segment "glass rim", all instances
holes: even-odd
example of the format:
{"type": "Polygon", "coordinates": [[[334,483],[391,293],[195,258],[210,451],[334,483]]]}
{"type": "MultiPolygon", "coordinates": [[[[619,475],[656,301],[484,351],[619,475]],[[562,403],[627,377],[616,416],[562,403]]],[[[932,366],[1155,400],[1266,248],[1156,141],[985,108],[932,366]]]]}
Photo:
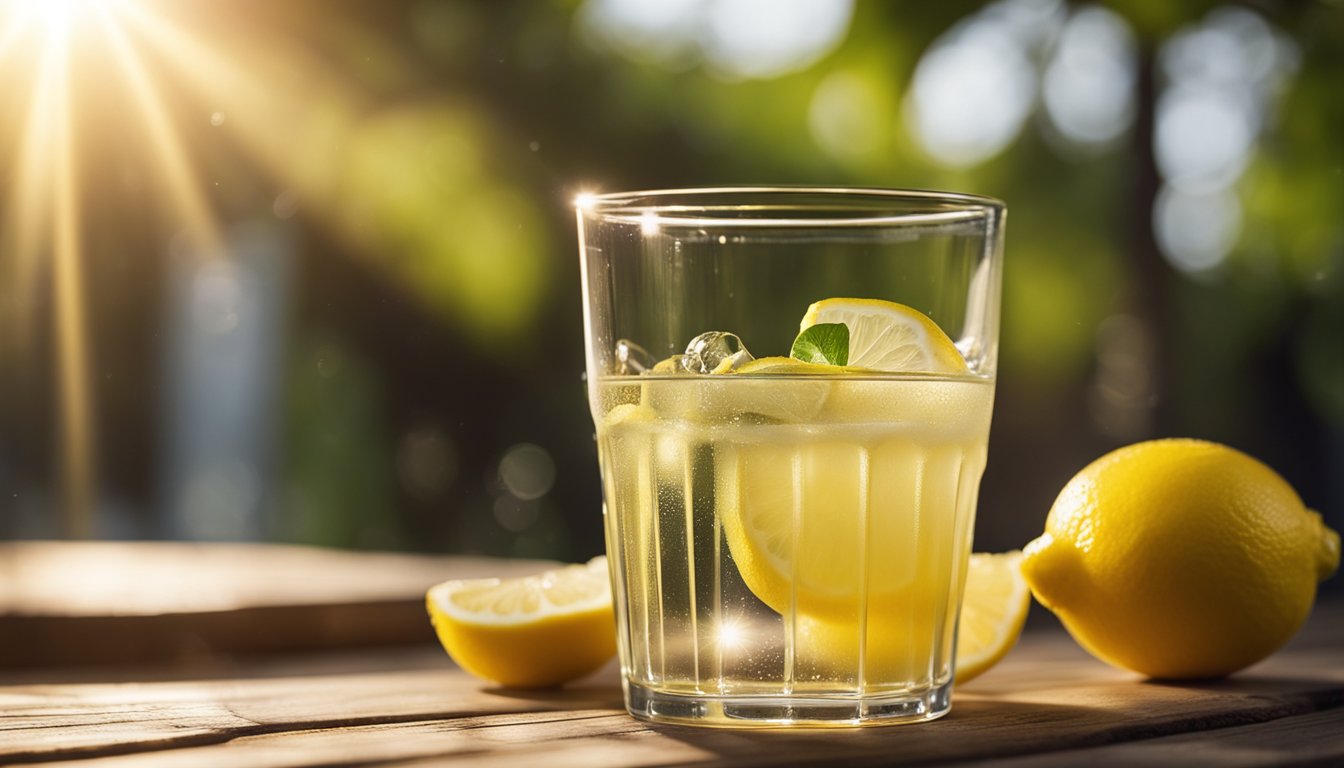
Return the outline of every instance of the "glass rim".
{"type": "Polygon", "coordinates": [[[981,195],[928,190],[800,185],[761,185],[757,186],[714,186],[580,194],[572,201],[578,215],[602,221],[635,225],[753,228],[769,227],[912,226],[965,222],[1004,214],[1007,205],[999,199],[981,195]],[[783,205],[769,205],[769,200],[714,204],[715,199],[745,195],[792,197],[834,198],[835,203],[793,201],[783,205]],[[835,216],[797,216],[779,215],[786,211],[820,213],[831,211],[835,216]],[[924,209],[902,210],[901,206],[925,204],[924,209]],[[717,211],[734,211],[734,216],[712,215],[717,211]]]}

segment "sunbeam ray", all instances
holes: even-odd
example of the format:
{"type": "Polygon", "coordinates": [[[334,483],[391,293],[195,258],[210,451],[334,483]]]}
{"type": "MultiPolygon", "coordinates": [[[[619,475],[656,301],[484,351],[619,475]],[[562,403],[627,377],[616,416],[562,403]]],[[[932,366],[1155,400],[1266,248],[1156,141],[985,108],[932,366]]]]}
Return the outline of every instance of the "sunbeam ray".
{"type": "MultiPolygon", "coordinates": [[[[141,8],[129,6],[119,16],[136,35],[166,61],[174,62],[170,74],[185,85],[185,93],[232,116],[229,125],[247,153],[282,183],[295,190],[304,199],[321,200],[331,195],[334,169],[329,161],[341,137],[338,131],[357,122],[356,116],[364,109],[364,102],[354,93],[331,81],[321,68],[306,61],[298,51],[287,51],[282,61],[252,58],[245,67],[190,33],[141,8]],[[306,98],[301,107],[290,97],[290,93],[264,77],[264,73],[282,71],[305,83],[306,98]],[[300,132],[308,138],[297,147],[291,137],[300,132]],[[275,131],[278,125],[289,127],[289,131],[275,131]]],[[[256,56],[265,56],[265,52],[259,49],[256,56]]]]}
{"type": "Polygon", "coordinates": [[[8,22],[0,32],[0,63],[4,60],[9,50],[21,37],[28,25],[28,20],[10,11],[7,17],[8,22]]]}
{"type": "Polygon", "coordinates": [[[66,536],[86,539],[93,534],[93,462],[92,407],[89,389],[88,351],[81,257],[80,219],[74,120],[69,58],[67,54],[68,38],[61,37],[51,43],[55,54],[53,119],[52,196],[53,313],[57,352],[57,379],[59,383],[60,447],[65,513],[64,522],[66,536]]]}
{"type": "Polygon", "coordinates": [[[53,151],[52,146],[56,50],[49,48],[44,52],[39,64],[18,146],[18,166],[15,176],[15,194],[10,196],[5,227],[6,237],[13,260],[9,286],[16,318],[14,327],[17,347],[20,354],[25,354],[31,341],[31,322],[34,315],[35,287],[45,235],[39,224],[47,219],[50,190],[49,166],[53,151]]]}
{"type": "Polygon", "coordinates": [[[131,46],[117,20],[109,14],[103,13],[102,20],[114,53],[140,110],[154,151],[149,153],[157,161],[170,192],[169,197],[186,224],[186,234],[197,252],[211,257],[221,255],[222,241],[218,226],[202,192],[198,178],[167,113],[162,99],[136,51],[131,46]]]}
{"type": "MultiPolygon", "coordinates": [[[[95,478],[95,424],[85,270],[88,258],[82,222],[79,120],[89,120],[88,94],[73,75],[90,73],[103,63],[90,59],[92,48],[83,33],[97,31],[123,84],[119,89],[136,108],[130,112],[146,140],[145,155],[153,159],[160,183],[193,250],[207,259],[223,256],[220,231],[186,149],[174,125],[156,81],[118,22],[119,15],[140,8],[126,0],[46,0],[42,3],[0,0],[0,56],[31,50],[35,55],[32,88],[18,141],[13,189],[5,211],[4,248],[12,256],[3,263],[7,308],[14,322],[6,324],[5,351],[27,361],[41,342],[37,317],[42,306],[49,305],[54,370],[55,470],[59,481],[62,535],[84,539],[94,534],[95,478]],[[50,300],[38,290],[49,273],[50,300]]],[[[41,381],[20,366],[19,384],[41,381]]]]}

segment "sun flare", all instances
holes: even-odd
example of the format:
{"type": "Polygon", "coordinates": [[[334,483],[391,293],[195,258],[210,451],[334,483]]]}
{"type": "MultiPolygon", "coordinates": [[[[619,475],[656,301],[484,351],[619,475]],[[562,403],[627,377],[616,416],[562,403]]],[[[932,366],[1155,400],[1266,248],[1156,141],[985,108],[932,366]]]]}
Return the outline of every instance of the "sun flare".
{"type": "Polygon", "coordinates": [[[96,281],[108,263],[139,259],[151,279],[167,256],[187,259],[186,270],[208,270],[237,257],[227,226],[270,214],[285,220],[297,211],[337,235],[353,257],[382,272],[430,310],[467,328],[483,348],[497,349],[523,336],[545,290],[548,262],[542,214],[481,156],[502,152],[515,139],[471,99],[404,93],[388,104],[387,83],[406,80],[418,64],[402,51],[386,46],[356,18],[336,11],[300,16],[291,3],[226,3],[207,0],[0,0],[0,113],[0,177],[7,180],[0,216],[0,369],[14,370],[43,413],[53,413],[54,458],[63,536],[92,536],[98,370],[90,359],[102,321],[83,301],[107,295],[96,281]],[[381,85],[332,64],[330,40],[357,41],[375,51],[381,85]],[[156,238],[153,252],[109,239],[127,229],[156,238]],[[480,259],[483,248],[501,257],[480,259]]]}
{"type": "Polygon", "coordinates": [[[145,137],[144,153],[176,209],[178,225],[204,253],[217,254],[217,228],[199,183],[150,72],[142,63],[135,41],[123,27],[124,19],[150,13],[142,4],[126,0],[2,0],[0,8],[0,78],[6,86],[28,92],[27,108],[16,124],[22,125],[14,151],[14,183],[0,233],[7,254],[4,278],[13,298],[11,312],[20,356],[34,343],[35,313],[49,306],[57,390],[55,414],[63,532],[72,538],[93,536],[95,415],[93,409],[84,269],[89,256],[83,234],[83,210],[103,201],[90,201],[81,179],[80,134],[95,129],[106,116],[87,113],[87,87],[124,90],[124,102],[135,107],[125,118],[138,124],[133,133],[145,137]],[[49,275],[50,299],[38,296],[43,274],[49,275]]]}
{"type": "Polygon", "coordinates": [[[58,42],[67,37],[76,26],[105,14],[127,0],[9,0],[3,4],[7,7],[10,25],[21,28],[31,26],[43,33],[50,41],[58,42]]]}

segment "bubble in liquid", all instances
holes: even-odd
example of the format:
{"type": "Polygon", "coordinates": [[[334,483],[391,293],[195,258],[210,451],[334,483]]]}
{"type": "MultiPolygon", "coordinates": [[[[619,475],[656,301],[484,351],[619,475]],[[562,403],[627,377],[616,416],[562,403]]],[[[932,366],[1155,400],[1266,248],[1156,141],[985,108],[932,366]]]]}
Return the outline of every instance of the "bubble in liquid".
{"type": "Polygon", "coordinates": [[[618,339],[615,345],[615,374],[620,375],[636,375],[644,373],[652,369],[655,364],[653,356],[637,344],[627,339],[618,339]]]}
{"type": "Polygon", "coordinates": [[[714,373],[728,360],[727,370],[734,370],[754,359],[739,337],[732,333],[719,331],[709,331],[696,336],[687,346],[682,363],[689,372],[704,374],[714,373]]]}

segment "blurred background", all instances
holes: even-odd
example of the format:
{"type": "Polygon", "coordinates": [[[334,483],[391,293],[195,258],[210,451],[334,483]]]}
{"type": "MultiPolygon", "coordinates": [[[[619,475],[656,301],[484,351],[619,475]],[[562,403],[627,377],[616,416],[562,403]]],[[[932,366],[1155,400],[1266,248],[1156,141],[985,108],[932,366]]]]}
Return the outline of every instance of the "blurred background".
{"type": "Polygon", "coordinates": [[[744,182],[932,188],[995,195],[1009,204],[1000,382],[975,548],[1017,548],[1038,533],[1055,494],[1075,471],[1112,447],[1155,436],[1193,436],[1227,442],[1275,466],[1335,528],[1344,528],[1344,11],[1339,1],[1080,3],[1047,0],[917,3],[835,0],[340,1],[336,0],[0,0],[0,438],[0,537],[289,541],[339,547],[583,559],[602,550],[596,451],[585,396],[579,283],[571,200],[580,192],[744,182]]]}

